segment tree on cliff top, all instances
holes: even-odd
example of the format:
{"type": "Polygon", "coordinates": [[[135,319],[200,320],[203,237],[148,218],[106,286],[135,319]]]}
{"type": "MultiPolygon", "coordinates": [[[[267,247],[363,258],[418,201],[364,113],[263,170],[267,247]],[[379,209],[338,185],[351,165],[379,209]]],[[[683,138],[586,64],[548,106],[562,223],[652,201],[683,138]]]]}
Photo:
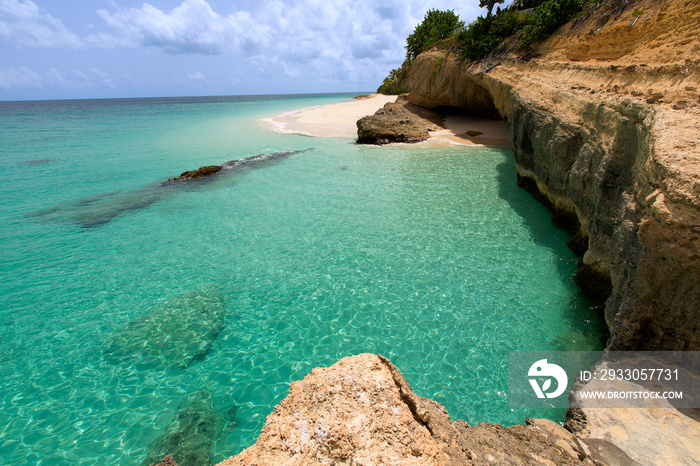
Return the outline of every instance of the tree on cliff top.
{"type": "Polygon", "coordinates": [[[479,7],[484,8],[482,7],[487,7],[488,9],[487,18],[491,17],[492,11],[493,9],[496,4],[500,4],[504,3],[504,0],[480,0],[479,7]]]}
{"type": "Polygon", "coordinates": [[[452,10],[443,11],[435,9],[431,9],[426,14],[422,22],[416,26],[415,30],[406,40],[406,58],[410,63],[422,52],[432,45],[441,40],[451,36],[454,30],[465,25],[452,10]]]}

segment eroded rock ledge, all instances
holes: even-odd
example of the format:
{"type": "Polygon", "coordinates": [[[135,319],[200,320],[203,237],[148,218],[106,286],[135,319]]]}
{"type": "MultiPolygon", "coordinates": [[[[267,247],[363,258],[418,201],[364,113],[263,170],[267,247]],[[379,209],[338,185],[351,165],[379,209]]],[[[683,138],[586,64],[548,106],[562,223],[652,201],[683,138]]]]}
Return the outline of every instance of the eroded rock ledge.
{"type": "Polygon", "coordinates": [[[546,420],[529,420],[528,424],[504,428],[497,424],[481,423],[473,427],[462,421],[451,421],[444,407],[435,401],[417,396],[395,366],[383,356],[362,354],[344,358],[329,368],[316,368],[302,380],[291,384],[289,394],[271,413],[255,445],[224,461],[218,466],[249,465],[376,465],[380,464],[405,465],[473,465],[480,464],[513,465],[534,464],[565,465],[596,464],[574,436],[557,424],[546,420]]]}

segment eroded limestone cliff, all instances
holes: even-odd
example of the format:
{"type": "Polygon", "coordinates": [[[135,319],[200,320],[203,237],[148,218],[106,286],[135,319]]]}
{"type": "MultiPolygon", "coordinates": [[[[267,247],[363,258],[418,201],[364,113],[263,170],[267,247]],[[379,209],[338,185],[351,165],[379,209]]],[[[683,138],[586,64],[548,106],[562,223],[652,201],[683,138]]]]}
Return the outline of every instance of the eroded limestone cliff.
{"type": "Polygon", "coordinates": [[[531,191],[553,210],[557,222],[573,231],[571,247],[584,255],[575,280],[586,290],[605,299],[605,317],[611,332],[610,349],[677,350],[700,350],[700,91],[700,36],[696,25],[700,23],[700,3],[685,0],[635,1],[616,18],[602,10],[583,21],[565,26],[541,47],[541,57],[524,62],[510,56],[499,63],[465,64],[454,51],[436,49],[420,54],[410,72],[411,102],[428,107],[449,105],[488,115],[494,107],[507,122],[521,186],[531,191]]]}

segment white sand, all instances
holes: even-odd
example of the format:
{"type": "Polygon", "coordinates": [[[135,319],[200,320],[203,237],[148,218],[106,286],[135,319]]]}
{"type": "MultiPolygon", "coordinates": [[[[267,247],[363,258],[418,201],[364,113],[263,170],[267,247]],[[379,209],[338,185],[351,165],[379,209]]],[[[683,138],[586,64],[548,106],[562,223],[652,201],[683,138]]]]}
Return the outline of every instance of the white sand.
{"type": "Polygon", "coordinates": [[[396,101],[396,96],[373,94],[367,97],[357,98],[349,102],[315,107],[303,109],[267,118],[262,120],[272,124],[277,132],[296,133],[319,137],[344,137],[357,138],[357,132],[356,121],[365,116],[373,114],[388,102],[396,101]]]}
{"type": "Polygon", "coordinates": [[[446,118],[445,123],[446,129],[430,132],[430,138],[424,143],[430,145],[444,145],[448,144],[469,145],[508,145],[508,131],[504,120],[493,120],[473,115],[451,115],[446,118]],[[483,134],[472,136],[466,134],[467,131],[477,131],[483,134]]]}
{"type": "MultiPolygon", "coordinates": [[[[357,138],[356,122],[362,117],[373,114],[388,102],[394,102],[397,97],[378,94],[372,95],[344,103],[307,108],[267,118],[261,120],[273,125],[276,131],[286,133],[295,133],[318,137],[340,137],[357,138]]],[[[430,138],[419,145],[423,146],[466,145],[508,145],[508,132],[504,121],[498,120],[492,120],[470,115],[452,115],[447,117],[445,123],[446,129],[430,132],[430,138]],[[476,136],[470,136],[465,133],[469,130],[482,132],[476,136]]]]}

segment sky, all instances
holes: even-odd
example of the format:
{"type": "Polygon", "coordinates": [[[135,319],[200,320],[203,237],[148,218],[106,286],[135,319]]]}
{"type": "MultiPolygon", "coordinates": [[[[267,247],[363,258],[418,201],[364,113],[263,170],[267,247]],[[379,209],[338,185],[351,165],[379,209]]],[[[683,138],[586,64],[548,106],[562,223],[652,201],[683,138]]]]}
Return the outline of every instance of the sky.
{"type": "Polygon", "coordinates": [[[29,100],[97,98],[271,94],[290,94],[375,91],[390,70],[400,65],[405,55],[405,40],[429,9],[452,10],[467,24],[484,12],[478,5],[478,0],[163,0],[72,0],[0,0],[0,100],[29,100]]]}

